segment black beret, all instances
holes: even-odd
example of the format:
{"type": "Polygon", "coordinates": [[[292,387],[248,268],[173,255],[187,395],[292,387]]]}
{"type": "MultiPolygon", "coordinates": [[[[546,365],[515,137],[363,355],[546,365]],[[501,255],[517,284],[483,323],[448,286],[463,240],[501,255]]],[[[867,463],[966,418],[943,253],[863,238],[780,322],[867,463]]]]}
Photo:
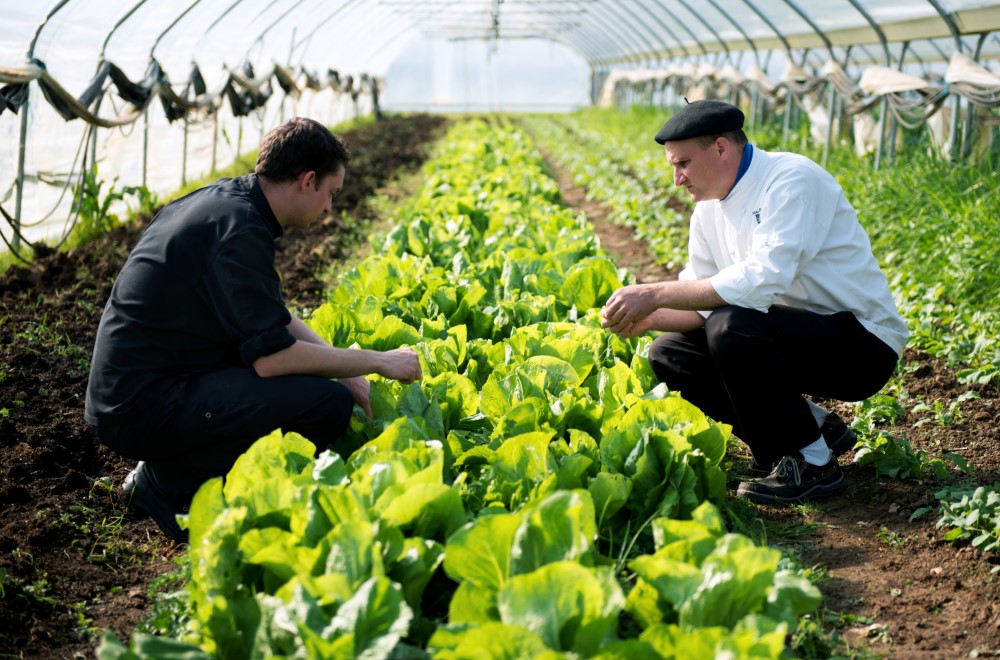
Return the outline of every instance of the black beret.
{"type": "Polygon", "coordinates": [[[720,100],[700,100],[685,105],[667,121],[654,138],[657,143],[662,145],[666,142],[683,140],[708,135],[715,135],[743,128],[744,114],[739,108],[720,100]]]}

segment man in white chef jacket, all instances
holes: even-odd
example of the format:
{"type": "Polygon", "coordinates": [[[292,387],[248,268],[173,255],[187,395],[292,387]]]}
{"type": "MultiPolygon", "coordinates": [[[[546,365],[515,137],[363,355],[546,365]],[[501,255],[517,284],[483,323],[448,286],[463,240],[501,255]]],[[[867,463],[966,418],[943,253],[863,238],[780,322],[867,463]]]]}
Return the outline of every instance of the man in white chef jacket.
{"type": "Polygon", "coordinates": [[[603,326],[626,338],[653,330],[665,332],[653,341],[648,358],[657,377],[719,422],[729,423],[753,453],[749,471],[762,478],[740,482],[737,494],[762,503],[790,503],[834,495],[845,489],[845,478],[836,458],[857,444],[855,436],[839,417],[810,402],[804,395],[847,401],[861,400],[878,392],[892,375],[908,336],[865,232],[835,178],[807,157],[753,148],[742,129],[745,116],[737,107],[714,99],[686,104],[655,135],[674,171],[674,183],[687,189],[696,205],[690,222],[689,259],[678,280],[627,286],[613,293],[602,312],[603,326]]]}

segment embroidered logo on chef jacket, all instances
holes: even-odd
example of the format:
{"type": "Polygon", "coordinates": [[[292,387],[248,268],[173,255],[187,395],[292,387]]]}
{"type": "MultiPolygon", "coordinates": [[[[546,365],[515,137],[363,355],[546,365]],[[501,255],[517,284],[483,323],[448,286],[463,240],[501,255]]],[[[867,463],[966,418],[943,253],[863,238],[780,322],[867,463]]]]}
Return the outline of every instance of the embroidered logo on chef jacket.
{"type": "Polygon", "coordinates": [[[761,208],[758,208],[752,212],[753,215],[757,224],[759,225],[761,221],[761,208]]]}

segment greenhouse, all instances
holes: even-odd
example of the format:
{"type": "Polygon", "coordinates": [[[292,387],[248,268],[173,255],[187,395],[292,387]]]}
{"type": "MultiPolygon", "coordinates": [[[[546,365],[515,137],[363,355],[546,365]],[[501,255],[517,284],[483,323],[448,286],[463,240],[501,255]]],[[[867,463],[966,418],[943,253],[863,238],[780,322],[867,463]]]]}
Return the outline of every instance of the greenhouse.
{"type": "Polygon", "coordinates": [[[166,0],[0,0],[0,656],[26,658],[589,658],[978,657],[1000,655],[1000,265],[1000,3],[981,0],[166,0]]]}

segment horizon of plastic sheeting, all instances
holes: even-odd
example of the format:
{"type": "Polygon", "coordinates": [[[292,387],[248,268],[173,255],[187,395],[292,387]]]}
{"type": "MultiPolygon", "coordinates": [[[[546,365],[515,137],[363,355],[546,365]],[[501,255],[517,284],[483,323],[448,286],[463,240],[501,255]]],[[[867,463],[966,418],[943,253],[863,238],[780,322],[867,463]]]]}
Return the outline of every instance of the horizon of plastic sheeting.
{"type": "Polygon", "coordinates": [[[385,92],[381,98],[381,106],[388,111],[477,112],[488,111],[521,112],[567,112],[589,104],[590,71],[584,60],[567,47],[537,39],[510,44],[502,42],[494,46],[482,41],[450,41],[435,39],[414,43],[390,66],[385,75],[385,92]]]}
{"type": "MultiPolygon", "coordinates": [[[[275,10],[232,12],[224,22],[213,26],[212,15],[196,8],[179,19],[179,9],[172,3],[102,0],[99,11],[87,3],[19,2],[0,0],[0,68],[25,65],[31,40],[49,12],[58,9],[58,14],[39,31],[32,55],[68,93],[77,98],[91,82],[103,58],[117,66],[132,81],[142,80],[154,58],[178,92],[187,85],[195,54],[208,91],[218,94],[230,74],[236,75],[261,47],[256,37],[275,16],[275,10]],[[221,31],[229,33],[223,38],[208,38],[221,31]],[[113,26],[127,16],[119,29],[113,26]]],[[[170,123],[159,103],[153,103],[135,123],[98,131],[94,147],[101,200],[113,190],[144,185],[160,198],[209,173],[214,165],[225,167],[238,156],[255,150],[265,131],[293,115],[307,115],[331,125],[372,111],[372,99],[366,94],[357,99],[330,89],[306,89],[294,95],[276,94],[242,119],[227,109],[211,114],[200,112],[170,123]],[[149,145],[144,167],[144,142],[149,145]]],[[[74,217],[73,197],[82,177],[81,164],[90,127],[83,119],[64,120],[43,95],[36,80],[28,86],[28,104],[15,111],[0,112],[0,205],[9,214],[15,214],[20,140],[24,132],[24,179],[18,222],[24,240],[62,241],[74,217]]],[[[97,115],[116,116],[127,104],[113,93],[106,93],[97,115]]],[[[110,212],[121,215],[138,202],[129,196],[112,206],[110,212]]],[[[0,232],[8,242],[14,239],[11,224],[0,220],[0,232]]]]}

